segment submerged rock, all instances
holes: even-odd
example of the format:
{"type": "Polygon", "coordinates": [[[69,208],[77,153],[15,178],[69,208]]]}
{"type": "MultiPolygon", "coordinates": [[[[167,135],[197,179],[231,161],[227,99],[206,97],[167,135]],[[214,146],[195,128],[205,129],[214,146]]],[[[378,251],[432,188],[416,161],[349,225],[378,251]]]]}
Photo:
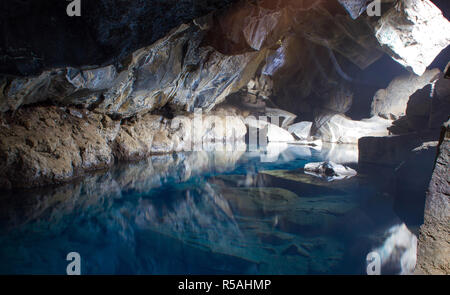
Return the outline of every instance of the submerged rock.
{"type": "Polygon", "coordinates": [[[321,162],[317,163],[309,163],[304,166],[305,173],[310,173],[310,174],[325,178],[329,181],[338,180],[352,177],[357,175],[357,172],[355,170],[343,165],[336,164],[332,162],[321,162]]]}
{"type": "Polygon", "coordinates": [[[397,2],[397,4],[381,17],[376,28],[375,35],[379,42],[388,54],[395,60],[405,67],[412,70],[416,75],[422,75],[438,54],[450,44],[450,22],[443,16],[441,11],[430,0],[405,0],[397,2]]]}

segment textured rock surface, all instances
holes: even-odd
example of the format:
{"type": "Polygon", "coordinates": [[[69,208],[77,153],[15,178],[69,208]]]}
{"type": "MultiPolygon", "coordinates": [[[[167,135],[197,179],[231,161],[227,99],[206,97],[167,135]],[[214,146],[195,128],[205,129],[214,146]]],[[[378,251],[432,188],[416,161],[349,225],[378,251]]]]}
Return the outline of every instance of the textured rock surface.
{"type": "Polygon", "coordinates": [[[74,178],[87,171],[109,167],[114,161],[110,144],[118,132],[118,124],[105,116],[74,110],[65,111],[56,107],[39,107],[19,111],[16,116],[4,116],[0,128],[0,180],[2,187],[29,187],[63,182],[74,178]]]}
{"type": "Polygon", "coordinates": [[[114,116],[127,117],[161,108],[168,103],[173,109],[193,111],[196,106],[210,110],[217,104],[224,100],[226,96],[247,84],[264,58],[264,50],[255,52],[226,56],[209,47],[200,47],[204,33],[196,25],[181,25],[165,37],[150,46],[135,51],[128,62],[128,66],[119,72],[114,66],[82,71],[72,68],[47,71],[36,77],[9,79],[5,79],[1,83],[4,90],[0,96],[0,111],[15,110],[23,105],[44,101],[49,101],[55,104],[75,104],[114,116]]]}
{"type": "Polygon", "coordinates": [[[289,126],[288,129],[288,131],[296,136],[300,139],[301,139],[305,140],[309,138],[310,134],[310,131],[312,126],[312,122],[303,121],[305,122],[300,122],[289,126]]]}
{"type": "Polygon", "coordinates": [[[387,127],[391,126],[391,121],[375,116],[369,119],[365,119],[358,121],[352,120],[342,115],[335,115],[325,124],[320,128],[318,134],[323,141],[333,143],[345,143],[358,144],[358,140],[362,137],[367,136],[385,136],[389,134],[387,127]]]}
{"type": "MultiPolygon", "coordinates": [[[[91,171],[110,167],[116,160],[141,160],[153,154],[170,153],[176,151],[194,151],[197,145],[206,145],[212,142],[216,144],[210,147],[225,150],[228,144],[238,145],[243,143],[247,130],[243,119],[234,113],[226,110],[221,110],[205,115],[199,114],[197,118],[193,115],[176,117],[170,120],[161,116],[148,114],[144,116],[123,121],[113,120],[108,116],[73,108],[52,107],[33,107],[21,109],[15,114],[6,114],[1,116],[0,135],[0,188],[33,187],[66,182],[91,171]]],[[[237,150],[245,150],[245,147],[231,146],[237,150]]]]}
{"type": "Polygon", "coordinates": [[[418,75],[422,75],[438,54],[450,44],[450,22],[443,16],[441,11],[430,1],[426,0],[406,0],[398,2],[391,10],[384,14],[377,25],[375,34],[379,42],[392,58],[418,75]]]}
{"type": "Polygon", "coordinates": [[[432,178],[429,186],[426,199],[424,225],[421,226],[419,240],[417,258],[416,273],[421,274],[450,274],[450,243],[449,239],[450,235],[450,178],[450,122],[447,122],[442,129],[441,140],[432,178]]]}
{"type": "Polygon", "coordinates": [[[386,89],[380,89],[375,95],[372,102],[371,111],[371,116],[377,115],[388,119],[395,120],[402,116],[404,116],[406,112],[407,104],[411,95],[418,90],[431,83],[432,80],[440,73],[440,69],[434,69],[426,72],[421,76],[419,76],[412,74],[398,77],[393,80],[386,89]]]}

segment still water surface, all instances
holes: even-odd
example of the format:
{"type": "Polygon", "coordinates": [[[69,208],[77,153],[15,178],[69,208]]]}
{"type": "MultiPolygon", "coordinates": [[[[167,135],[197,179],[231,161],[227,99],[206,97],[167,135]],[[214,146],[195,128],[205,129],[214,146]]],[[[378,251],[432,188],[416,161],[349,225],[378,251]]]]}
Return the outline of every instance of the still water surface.
{"type": "MultiPolygon", "coordinates": [[[[382,273],[407,273],[415,265],[416,227],[404,224],[404,213],[401,219],[394,209],[395,191],[390,188],[388,178],[382,171],[372,171],[370,175],[362,173],[350,179],[330,181],[305,174],[302,169],[306,163],[326,160],[331,153],[300,146],[285,146],[266,153],[232,152],[195,152],[151,157],[146,161],[118,166],[109,171],[89,176],[77,182],[62,186],[23,192],[0,192],[0,274],[65,274],[67,265],[66,256],[69,252],[80,252],[82,274],[366,274],[366,255],[372,251],[379,252],[383,260],[382,273]]],[[[353,152],[344,150],[339,153],[345,155],[353,152]]]]}

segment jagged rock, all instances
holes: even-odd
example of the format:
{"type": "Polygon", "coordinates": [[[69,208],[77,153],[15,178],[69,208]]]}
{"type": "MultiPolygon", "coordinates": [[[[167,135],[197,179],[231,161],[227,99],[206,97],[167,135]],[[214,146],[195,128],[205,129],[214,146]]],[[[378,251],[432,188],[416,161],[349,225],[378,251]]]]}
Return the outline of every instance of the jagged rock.
{"type": "Polygon", "coordinates": [[[357,144],[360,138],[366,136],[387,136],[389,133],[387,128],[391,125],[391,121],[375,116],[369,119],[365,119],[358,121],[354,121],[342,115],[335,115],[325,124],[319,129],[319,136],[324,142],[337,143],[346,143],[357,144]]]}
{"type": "Polygon", "coordinates": [[[323,2],[318,3],[307,1],[285,0],[279,1],[275,7],[271,0],[263,0],[255,2],[243,2],[236,5],[218,17],[209,37],[209,43],[220,51],[229,54],[246,51],[257,50],[266,47],[271,47],[283,39],[282,37],[292,30],[298,35],[323,46],[327,46],[337,51],[362,68],[366,67],[381,57],[382,53],[366,19],[354,21],[349,17],[341,7],[323,2]]]}
{"type": "Polygon", "coordinates": [[[424,225],[421,226],[418,247],[417,258],[416,273],[421,274],[450,274],[450,248],[448,238],[450,234],[450,207],[449,203],[450,189],[449,167],[450,163],[450,122],[447,122],[442,129],[438,155],[429,187],[426,198],[424,225]]]}
{"type": "Polygon", "coordinates": [[[49,101],[55,104],[76,104],[88,108],[94,108],[98,112],[116,116],[127,117],[161,108],[168,103],[177,109],[192,111],[197,107],[210,110],[232,92],[239,90],[251,78],[264,57],[264,51],[230,56],[222,55],[211,48],[199,47],[203,34],[197,27],[190,25],[183,25],[172,31],[169,35],[150,46],[136,51],[132,56],[128,68],[118,73],[114,66],[82,71],[72,68],[47,71],[37,77],[19,78],[3,81],[3,91],[0,97],[0,111],[17,110],[20,106],[44,101],[49,101]]]}
{"type": "Polygon", "coordinates": [[[369,0],[338,0],[341,5],[343,5],[350,15],[351,15],[352,19],[355,19],[359,17],[366,9],[369,2],[369,0]]]}
{"type": "Polygon", "coordinates": [[[450,22],[443,16],[441,11],[431,1],[425,0],[406,0],[397,2],[397,4],[381,17],[375,30],[376,37],[387,53],[395,60],[418,75],[422,75],[438,54],[450,44],[450,22]]]}
{"type": "Polygon", "coordinates": [[[440,69],[434,69],[425,72],[421,77],[413,74],[401,76],[398,77],[393,80],[386,89],[381,89],[377,91],[373,99],[371,109],[371,115],[373,116],[377,115],[384,118],[394,120],[398,119],[401,116],[405,116],[407,104],[411,95],[418,90],[431,83],[434,78],[440,73],[440,69]]]}
{"type": "Polygon", "coordinates": [[[341,165],[331,162],[320,162],[316,163],[309,163],[304,166],[304,172],[316,176],[325,178],[329,181],[338,180],[352,177],[357,175],[357,172],[353,169],[346,166],[341,165]]]}

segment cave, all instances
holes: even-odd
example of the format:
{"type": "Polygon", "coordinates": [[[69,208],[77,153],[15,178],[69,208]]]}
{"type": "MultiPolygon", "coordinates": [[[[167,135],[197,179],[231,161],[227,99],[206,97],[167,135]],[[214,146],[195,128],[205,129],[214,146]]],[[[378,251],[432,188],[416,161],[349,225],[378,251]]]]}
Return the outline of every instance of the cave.
{"type": "Polygon", "coordinates": [[[450,4],[447,0],[177,0],[121,0],[75,1],[45,0],[26,1],[12,0],[0,2],[0,262],[0,274],[69,274],[68,259],[75,257],[83,262],[76,274],[255,274],[450,274],[449,236],[450,74],[450,4]]]}

